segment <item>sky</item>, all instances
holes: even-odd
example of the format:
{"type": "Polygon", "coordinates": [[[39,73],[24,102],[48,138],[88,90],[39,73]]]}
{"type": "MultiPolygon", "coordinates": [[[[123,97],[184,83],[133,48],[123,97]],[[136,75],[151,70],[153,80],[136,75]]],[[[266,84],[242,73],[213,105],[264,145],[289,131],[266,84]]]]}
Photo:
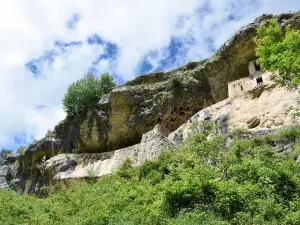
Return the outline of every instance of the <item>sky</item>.
{"type": "Polygon", "coordinates": [[[198,61],[210,56],[227,40],[242,27],[264,13],[272,13],[276,14],[300,10],[300,0],[260,0],[125,0],[27,0],[10,0],[0,2],[0,148],[9,148],[14,150],[44,136],[48,129],[53,129],[58,122],[64,119],[65,114],[61,106],[61,101],[68,86],[73,82],[81,78],[88,72],[92,72],[99,77],[102,73],[109,72],[121,84],[141,74],[157,71],[166,71],[191,61],[198,61]]]}

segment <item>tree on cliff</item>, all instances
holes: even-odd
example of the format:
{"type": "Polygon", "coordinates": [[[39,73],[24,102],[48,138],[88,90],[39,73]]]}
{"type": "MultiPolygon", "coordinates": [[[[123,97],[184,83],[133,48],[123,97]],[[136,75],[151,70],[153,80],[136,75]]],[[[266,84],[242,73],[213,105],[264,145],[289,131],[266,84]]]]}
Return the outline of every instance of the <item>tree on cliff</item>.
{"type": "Polygon", "coordinates": [[[292,29],[289,24],[283,31],[275,18],[269,21],[267,26],[261,25],[257,30],[257,36],[255,40],[256,46],[256,54],[258,57],[257,61],[263,69],[275,72],[274,80],[281,85],[289,88],[294,90],[299,88],[300,80],[300,31],[292,29]]]}
{"type": "Polygon", "coordinates": [[[116,86],[116,84],[112,76],[107,73],[101,75],[101,79],[97,79],[93,74],[89,73],[79,80],[75,82],[69,86],[65,95],[62,101],[63,105],[63,108],[67,114],[67,115],[71,116],[75,116],[84,113],[86,113],[90,105],[91,105],[98,101],[102,96],[111,92],[116,86]]]}

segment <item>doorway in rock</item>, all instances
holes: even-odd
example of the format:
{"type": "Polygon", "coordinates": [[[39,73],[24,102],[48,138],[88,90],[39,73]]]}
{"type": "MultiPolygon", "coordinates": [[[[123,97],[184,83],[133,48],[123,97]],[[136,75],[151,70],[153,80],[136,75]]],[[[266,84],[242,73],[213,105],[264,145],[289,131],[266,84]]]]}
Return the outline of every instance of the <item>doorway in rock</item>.
{"type": "Polygon", "coordinates": [[[258,62],[255,61],[254,63],[255,69],[256,71],[260,71],[261,69],[260,65],[256,63],[258,62]]]}

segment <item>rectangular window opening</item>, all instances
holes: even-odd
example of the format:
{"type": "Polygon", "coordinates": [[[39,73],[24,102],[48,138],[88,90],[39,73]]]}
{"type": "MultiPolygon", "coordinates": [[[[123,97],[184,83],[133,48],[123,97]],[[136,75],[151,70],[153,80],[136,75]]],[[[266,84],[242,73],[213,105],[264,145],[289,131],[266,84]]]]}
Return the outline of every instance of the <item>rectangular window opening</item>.
{"type": "Polygon", "coordinates": [[[256,71],[260,71],[261,69],[260,65],[255,62],[254,65],[255,65],[255,69],[256,71]]]}
{"type": "Polygon", "coordinates": [[[263,78],[262,77],[258,77],[257,79],[256,77],[257,84],[258,86],[263,84],[263,78]]]}

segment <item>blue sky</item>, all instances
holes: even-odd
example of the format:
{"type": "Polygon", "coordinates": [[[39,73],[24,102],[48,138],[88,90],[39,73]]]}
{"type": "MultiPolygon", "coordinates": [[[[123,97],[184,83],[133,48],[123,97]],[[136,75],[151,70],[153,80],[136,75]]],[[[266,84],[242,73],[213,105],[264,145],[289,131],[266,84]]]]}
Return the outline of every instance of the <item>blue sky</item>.
{"type": "Polygon", "coordinates": [[[126,1],[118,0],[107,1],[101,0],[61,0],[29,0],[25,1],[11,0],[0,3],[1,18],[0,23],[0,104],[0,148],[11,148],[15,150],[21,146],[29,143],[34,139],[41,139],[48,130],[52,128],[66,116],[61,107],[61,100],[69,84],[81,78],[88,72],[93,72],[97,77],[106,72],[110,72],[120,84],[139,75],[155,71],[165,71],[184,64],[190,61],[198,61],[211,55],[228,39],[239,29],[264,13],[280,13],[300,10],[300,2],[296,0],[265,0],[154,0],[149,1],[131,0],[126,1]]]}

